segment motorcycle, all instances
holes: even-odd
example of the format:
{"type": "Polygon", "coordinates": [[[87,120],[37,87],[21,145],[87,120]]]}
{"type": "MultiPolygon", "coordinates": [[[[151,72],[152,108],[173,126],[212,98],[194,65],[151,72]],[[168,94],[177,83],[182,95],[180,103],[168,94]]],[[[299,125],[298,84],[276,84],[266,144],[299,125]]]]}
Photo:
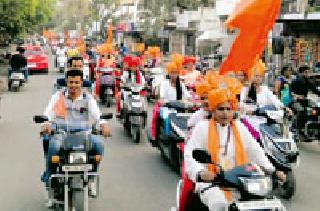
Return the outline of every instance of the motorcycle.
{"type": "MultiPolygon", "coordinates": [[[[98,197],[99,187],[99,175],[96,169],[97,164],[101,162],[101,156],[92,154],[89,139],[90,134],[98,135],[100,134],[98,130],[92,126],[92,129],[87,125],[88,130],[70,130],[67,124],[65,129],[65,127],[55,124],[55,128],[51,135],[58,134],[64,137],[63,147],[58,156],[52,156],[51,161],[53,165],[53,174],[50,175],[48,188],[49,190],[49,198],[53,200],[55,210],[59,210],[63,207],[64,211],[78,210],[89,211],[88,204],[89,197],[96,198],[98,197]],[[92,187],[96,186],[97,193],[92,193],[92,187]]],[[[47,116],[34,116],[34,123],[43,123],[48,121],[47,116]]],[[[112,118],[112,114],[106,114],[101,116],[101,119],[107,120],[112,118]]]]}
{"type": "Polygon", "coordinates": [[[63,73],[66,69],[67,59],[65,54],[57,54],[57,68],[58,68],[60,73],[63,73]]]}
{"type": "Polygon", "coordinates": [[[123,101],[122,105],[121,114],[122,119],[125,130],[131,135],[135,143],[139,143],[141,141],[141,137],[142,131],[146,126],[147,120],[147,112],[145,109],[145,102],[142,96],[141,95],[142,90],[143,92],[143,87],[134,84],[132,85],[127,84],[123,86],[123,101]]]}
{"type": "Polygon", "coordinates": [[[84,79],[86,80],[90,80],[90,72],[89,63],[89,59],[86,57],[84,57],[83,61],[84,65],[83,70],[84,79]]]}
{"type": "MultiPolygon", "coordinates": [[[[211,157],[207,151],[201,150],[194,150],[192,154],[194,159],[203,164],[212,164],[216,166],[218,170],[217,176],[215,178],[208,187],[201,190],[201,194],[214,187],[219,187],[225,190],[236,190],[241,194],[239,199],[228,204],[225,210],[232,211],[251,210],[282,211],[286,210],[284,206],[280,200],[273,195],[273,183],[277,180],[274,175],[264,171],[258,166],[251,163],[235,167],[232,169],[227,171],[223,170],[221,166],[212,162],[211,157]]],[[[199,195],[197,193],[193,193],[189,203],[185,210],[186,211],[192,210],[203,211],[207,211],[210,209],[201,202],[199,195]]],[[[181,182],[179,182],[177,189],[177,207],[170,210],[174,211],[179,210],[179,204],[181,188],[181,182]]]]}
{"type": "Polygon", "coordinates": [[[24,85],[25,81],[25,77],[24,72],[25,70],[22,68],[18,68],[20,69],[13,69],[8,81],[8,87],[9,91],[12,91],[17,92],[21,89],[19,88],[24,85]]]}
{"type": "Polygon", "coordinates": [[[299,141],[306,142],[319,141],[320,139],[320,114],[319,116],[320,108],[320,104],[319,97],[310,95],[306,98],[302,97],[293,104],[293,110],[294,108],[296,114],[293,123],[294,129],[296,130],[297,138],[299,141]]]}
{"type": "Polygon", "coordinates": [[[283,184],[278,184],[278,192],[280,197],[286,199],[290,199],[294,195],[296,187],[296,183],[294,173],[294,166],[299,166],[299,150],[296,144],[295,137],[290,128],[291,122],[291,118],[286,111],[278,110],[273,106],[264,106],[256,109],[254,113],[255,116],[263,117],[266,119],[265,123],[260,124],[259,131],[261,144],[264,150],[266,155],[270,161],[276,169],[285,173],[287,177],[287,181],[283,184]]]}
{"type": "Polygon", "coordinates": [[[183,150],[181,145],[187,137],[189,130],[187,125],[188,119],[193,115],[191,114],[199,108],[190,102],[178,101],[172,101],[166,103],[161,107],[160,112],[160,116],[157,123],[157,127],[156,138],[154,146],[156,146],[160,151],[162,156],[175,170],[180,171],[181,167],[182,160],[183,154],[183,150]]]}

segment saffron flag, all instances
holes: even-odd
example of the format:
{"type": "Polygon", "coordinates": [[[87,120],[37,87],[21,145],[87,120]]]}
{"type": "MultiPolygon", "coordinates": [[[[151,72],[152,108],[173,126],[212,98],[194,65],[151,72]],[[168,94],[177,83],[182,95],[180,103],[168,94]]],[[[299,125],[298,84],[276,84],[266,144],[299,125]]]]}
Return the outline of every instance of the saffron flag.
{"type": "Polygon", "coordinates": [[[253,67],[258,57],[259,59],[267,39],[268,34],[272,27],[279,13],[281,2],[280,0],[241,0],[236,6],[234,12],[230,15],[225,24],[228,28],[232,30],[236,28],[238,29],[238,34],[234,42],[231,47],[230,51],[220,68],[219,72],[222,75],[230,71],[237,71],[241,70],[247,72],[253,67]]]}

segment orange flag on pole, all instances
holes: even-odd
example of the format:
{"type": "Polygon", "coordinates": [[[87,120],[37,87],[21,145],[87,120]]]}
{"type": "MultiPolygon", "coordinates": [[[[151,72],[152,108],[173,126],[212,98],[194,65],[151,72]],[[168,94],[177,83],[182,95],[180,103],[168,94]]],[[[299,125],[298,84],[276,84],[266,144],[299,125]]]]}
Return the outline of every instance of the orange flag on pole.
{"type": "Polygon", "coordinates": [[[235,40],[231,47],[231,50],[222,64],[219,71],[221,75],[229,71],[236,71],[240,70],[247,71],[253,66],[262,53],[262,51],[266,42],[268,34],[274,24],[279,12],[281,4],[281,0],[241,0],[236,6],[234,12],[230,15],[225,24],[230,29],[238,28],[239,32],[235,40]]]}
{"type": "Polygon", "coordinates": [[[112,44],[112,35],[113,37],[112,29],[112,25],[110,22],[108,29],[108,35],[107,40],[107,44],[112,44]]]}

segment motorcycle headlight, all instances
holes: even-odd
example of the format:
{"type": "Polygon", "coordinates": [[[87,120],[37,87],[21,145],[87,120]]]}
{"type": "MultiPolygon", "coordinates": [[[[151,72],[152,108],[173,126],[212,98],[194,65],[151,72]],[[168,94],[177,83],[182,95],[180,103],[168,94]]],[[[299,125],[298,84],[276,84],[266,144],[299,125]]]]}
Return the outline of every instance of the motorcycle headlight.
{"type": "Polygon", "coordinates": [[[79,164],[86,163],[87,161],[87,157],[86,153],[82,152],[77,152],[75,153],[70,153],[69,156],[69,163],[72,164],[79,164]]]}
{"type": "Polygon", "coordinates": [[[272,182],[270,177],[265,177],[261,178],[257,178],[253,179],[249,178],[240,178],[244,186],[245,190],[249,193],[253,195],[262,196],[266,196],[272,189],[272,182]]]}

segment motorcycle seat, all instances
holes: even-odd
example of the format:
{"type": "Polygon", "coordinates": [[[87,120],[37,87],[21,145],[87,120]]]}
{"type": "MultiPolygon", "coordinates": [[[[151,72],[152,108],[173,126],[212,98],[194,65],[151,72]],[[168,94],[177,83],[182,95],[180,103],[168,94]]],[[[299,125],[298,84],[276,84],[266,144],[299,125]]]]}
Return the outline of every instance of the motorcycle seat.
{"type": "Polygon", "coordinates": [[[169,121],[172,122],[181,129],[183,130],[187,130],[188,128],[187,121],[188,123],[189,116],[178,116],[177,114],[173,113],[171,113],[168,118],[169,118],[169,121]]]}
{"type": "Polygon", "coordinates": [[[270,125],[266,124],[262,124],[261,126],[260,124],[260,129],[261,131],[265,131],[265,133],[267,133],[270,138],[282,138],[280,128],[278,128],[276,124],[272,124],[270,125]]]}

